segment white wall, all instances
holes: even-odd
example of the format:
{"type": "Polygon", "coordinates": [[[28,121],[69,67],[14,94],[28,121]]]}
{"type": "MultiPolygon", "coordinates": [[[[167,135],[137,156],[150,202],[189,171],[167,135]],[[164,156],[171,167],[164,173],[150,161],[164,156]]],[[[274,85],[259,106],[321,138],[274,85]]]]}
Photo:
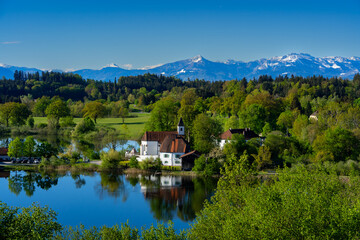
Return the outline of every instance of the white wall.
{"type": "Polygon", "coordinates": [[[159,150],[160,146],[157,141],[141,141],[140,150],[140,155],[157,155],[159,154],[159,150]]]}
{"type": "Polygon", "coordinates": [[[181,156],[185,153],[165,153],[161,152],[160,154],[160,158],[164,166],[181,166],[181,160],[180,156],[181,156]]]}
{"type": "Polygon", "coordinates": [[[220,144],[219,142],[219,146],[222,150],[224,146],[224,145],[230,141],[228,140],[221,139],[220,144]]]}

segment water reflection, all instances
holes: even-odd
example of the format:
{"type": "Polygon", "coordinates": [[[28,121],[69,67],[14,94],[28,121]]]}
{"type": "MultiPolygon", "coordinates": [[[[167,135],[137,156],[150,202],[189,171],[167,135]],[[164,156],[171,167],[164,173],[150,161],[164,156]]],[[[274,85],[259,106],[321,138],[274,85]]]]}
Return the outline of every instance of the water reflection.
{"type": "MultiPolygon", "coordinates": [[[[100,201],[109,198],[120,199],[124,202],[128,201],[129,197],[136,192],[141,193],[141,195],[136,194],[132,196],[139,200],[139,196],[147,203],[154,219],[164,221],[173,220],[177,218],[185,222],[192,221],[195,219],[196,215],[202,208],[205,199],[209,199],[216,187],[217,179],[211,178],[206,178],[178,176],[138,175],[130,174],[126,175],[115,172],[87,173],[77,173],[63,172],[65,173],[53,172],[48,173],[42,172],[26,172],[22,171],[4,172],[0,172],[0,177],[6,178],[8,183],[8,189],[18,197],[23,190],[28,198],[35,194],[37,189],[47,190],[59,184],[61,188],[65,188],[72,192],[82,188],[91,182],[90,192],[92,188],[100,201]],[[75,183],[69,185],[69,180],[75,183]],[[68,181],[59,181],[62,178],[68,181]]],[[[53,191],[49,191],[45,194],[57,194],[53,191]]],[[[88,199],[88,201],[99,201],[96,199],[88,199]]]]}
{"type": "MultiPolygon", "coordinates": [[[[135,148],[139,148],[139,144],[135,141],[116,138],[113,135],[109,134],[101,138],[90,141],[85,139],[79,138],[72,138],[64,136],[56,135],[35,135],[33,136],[37,144],[45,143],[49,143],[57,152],[62,153],[66,152],[70,149],[78,152],[83,156],[90,158],[92,153],[97,152],[104,151],[106,152],[112,149],[119,151],[129,149],[135,148]]],[[[8,147],[9,143],[14,139],[10,137],[0,138],[0,147],[8,147]]],[[[19,139],[25,139],[26,137],[24,136],[19,139]]]]}
{"type": "Polygon", "coordinates": [[[191,221],[195,219],[196,213],[201,210],[205,199],[208,199],[216,186],[217,180],[212,178],[207,179],[203,178],[199,178],[178,176],[157,176],[152,175],[148,176],[139,176],[140,186],[141,184],[141,190],[146,200],[148,200],[155,219],[160,220],[172,220],[175,214],[184,221],[191,221]]]}
{"type": "Polygon", "coordinates": [[[124,181],[124,176],[116,172],[102,172],[100,173],[101,181],[95,187],[95,189],[101,200],[102,199],[103,199],[105,195],[112,197],[117,198],[121,196],[123,201],[127,200],[128,193],[127,193],[124,181]]]}
{"type": "Polygon", "coordinates": [[[36,189],[35,184],[40,188],[46,190],[50,189],[52,186],[56,186],[58,183],[58,176],[56,175],[54,176],[46,174],[42,174],[37,172],[19,172],[15,171],[15,173],[10,175],[8,179],[8,187],[11,192],[17,195],[19,195],[23,189],[25,191],[26,195],[30,197],[34,194],[35,190],[36,189]]]}

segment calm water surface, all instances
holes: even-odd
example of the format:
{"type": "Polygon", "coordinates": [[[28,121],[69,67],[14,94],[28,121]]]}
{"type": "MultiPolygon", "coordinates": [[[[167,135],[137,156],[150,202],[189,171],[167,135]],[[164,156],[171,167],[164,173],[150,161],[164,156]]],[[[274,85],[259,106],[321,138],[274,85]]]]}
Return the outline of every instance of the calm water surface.
{"type": "Polygon", "coordinates": [[[128,221],[131,226],[141,227],[145,225],[149,226],[157,221],[164,222],[170,220],[174,221],[174,226],[177,230],[188,228],[190,223],[194,220],[196,214],[202,209],[204,200],[210,198],[216,187],[217,180],[191,177],[172,176],[130,175],[111,173],[73,174],[69,173],[59,174],[47,174],[35,172],[14,171],[8,172],[0,171],[0,200],[12,206],[30,206],[33,202],[37,202],[42,206],[47,205],[58,213],[58,221],[65,225],[77,225],[81,223],[88,227],[106,225],[110,226],[128,221]]]}

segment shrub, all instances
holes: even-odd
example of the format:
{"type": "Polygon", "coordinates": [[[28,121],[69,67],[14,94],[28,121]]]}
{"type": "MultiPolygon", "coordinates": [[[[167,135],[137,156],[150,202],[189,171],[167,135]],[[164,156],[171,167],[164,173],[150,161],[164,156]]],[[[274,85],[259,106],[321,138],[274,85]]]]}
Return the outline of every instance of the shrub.
{"type": "Polygon", "coordinates": [[[197,172],[201,172],[204,171],[206,163],[206,160],[205,155],[201,155],[199,158],[195,159],[194,166],[192,170],[197,172]]]}
{"type": "Polygon", "coordinates": [[[30,115],[27,119],[26,124],[31,128],[35,127],[34,126],[34,122],[35,122],[33,117],[31,116],[30,115]]]}
{"type": "Polygon", "coordinates": [[[47,127],[47,124],[45,123],[39,123],[37,126],[38,128],[43,129],[47,127]]]}
{"type": "Polygon", "coordinates": [[[132,156],[130,159],[129,166],[132,168],[138,168],[139,167],[139,163],[136,157],[137,156],[132,156]]]}
{"type": "Polygon", "coordinates": [[[96,130],[95,129],[95,123],[88,117],[87,117],[83,119],[76,125],[75,129],[75,133],[78,134],[83,134],[92,131],[96,130]]]}
{"type": "Polygon", "coordinates": [[[153,159],[155,158],[148,158],[144,160],[140,162],[139,161],[139,165],[140,169],[145,170],[161,170],[161,166],[162,164],[160,159],[159,158],[153,159]]]}
{"type": "Polygon", "coordinates": [[[107,152],[101,152],[100,157],[101,161],[101,166],[105,169],[111,169],[116,168],[118,167],[119,163],[122,159],[121,158],[121,154],[115,150],[113,149],[111,149],[107,152]]]}
{"type": "Polygon", "coordinates": [[[73,117],[71,116],[66,116],[68,117],[61,118],[60,121],[60,126],[63,127],[72,127],[76,126],[76,125],[73,120],[73,117]]]}
{"type": "Polygon", "coordinates": [[[52,210],[46,207],[40,207],[34,203],[32,206],[24,208],[10,207],[4,203],[0,202],[0,239],[49,239],[53,237],[54,233],[58,233],[62,230],[62,226],[56,222],[56,213],[52,210]]]}

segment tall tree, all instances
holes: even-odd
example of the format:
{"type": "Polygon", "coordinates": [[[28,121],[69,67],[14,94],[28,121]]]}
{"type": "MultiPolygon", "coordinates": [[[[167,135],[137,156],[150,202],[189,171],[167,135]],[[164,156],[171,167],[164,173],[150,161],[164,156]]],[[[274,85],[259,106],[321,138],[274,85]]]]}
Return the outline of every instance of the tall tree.
{"type": "Polygon", "coordinates": [[[35,150],[36,144],[36,143],[33,137],[31,136],[30,136],[26,138],[23,145],[24,155],[27,157],[34,157],[35,150]]]}
{"type": "Polygon", "coordinates": [[[194,145],[195,149],[203,153],[208,153],[214,148],[217,143],[217,141],[222,131],[222,130],[221,126],[219,122],[203,113],[198,115],[197,115],[194,121],[193,125],[193,129],[192,133],[194,141],[194,145]]]}
{"type": "Polygon", "coordinates": [[[59,120],[61,117],[65,117],[70,115],[70,110],[65,102],[60,99],[53,101],[48,107],[47,107],[45,112],[48,118],[54,118],[56,121],[57,127],[59,124],[59,120]]]}
{"type": "Polygon", "coordinates": [[[21,141],[17,136],[9,145],[8,150],[8,155],[9,157],[13,157],[17,158],[23,156],[23,143],[21,141]]]}
{"type": "Polygon", "coordinates": [[[199,112],[197,111],[195,107],[195,103],[198,98],[195,89],[187,89],[189,90],[185,91],[182,97],[181,102],[181,106],[179,110],[179,115],[183,120],[185,124],[185,129],[188,140],[189,142],[190,140],[190,134],[192,131],[193,127],[193,123],[196,117],[199,112]]]}
{"type": "Polygon", "coordinates": [[[12,115],[13,114],[11,114],[16,105],[16,103],[14,102],[8,102],[0,106],[0,115],[2,120],[5,121],[7,127],[8,125],[9,127],[9,122],[12,115]]]}
{"type": "Polygon", "coordinates": [[[150,131],[171,131],[175,129],[176,128],[178,107],[175,101],[172,97],[168,97],[162,99],[155,103],[154,108],[151,112],[150,120],[149,120],[147,124],[146,129],[150,131]]]}
{"type": "Polygon", "coordinates": [[[105,113],[105,109],[106,110],[104,106],[101,102],[95,101],[93,101],[86,104],[83,110],[84,114],[84,117],[89,117],[93,119],[96,124],[97,117],[98,118],[103,117],[105,113]]]}

